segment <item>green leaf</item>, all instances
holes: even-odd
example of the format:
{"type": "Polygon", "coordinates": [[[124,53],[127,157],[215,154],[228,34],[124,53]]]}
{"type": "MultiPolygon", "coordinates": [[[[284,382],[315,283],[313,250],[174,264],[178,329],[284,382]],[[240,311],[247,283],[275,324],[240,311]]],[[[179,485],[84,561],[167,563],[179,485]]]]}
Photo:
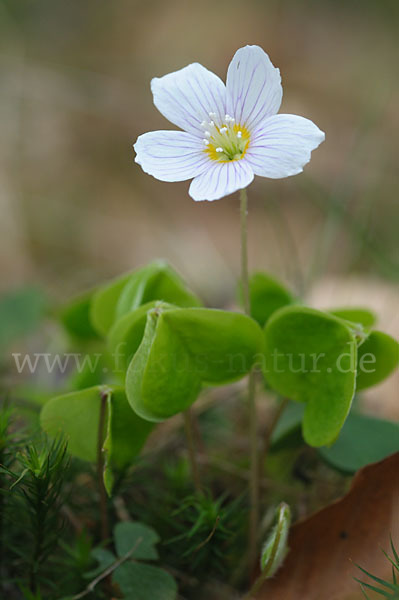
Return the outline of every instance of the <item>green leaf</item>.
{"type": "Polygon", "coordinates": [[[352,413],[348,418],[343,427],[337,440],[332,446],[319,448],[319,455],[333,467],[344,472],[353,473],[370,463],[377,462],[398,451],[399,447],[399,424],[383,420],[352,413]]]}
{"type": "Polygon", "coordinates": [[[125,600],[176,600],[177,596],[177,586],[175,581],[171,575],[159,567],[139,563],[127,562],[116,569],[113,575],[113,580],[120,588],[124,596],[125,600]]]}
{"type": "Polygon", "coordinates": [[[137,350],[143,338],[146,323],[148,311],[156,307],[163,310],[177,307],[158,301],[152,301],[141,306],[132,312],[125,315],[115,322],[110,331],[107,338],[107,344],[110,352],[119,368],[126,370],[133,356],[137,350]]]}
{"type": "Polygon", "coordinates": [[[114,322],[115,318],[115,313],[117,302],[122,291],[132,275],[132,273],[128,273],[114,279],[109,283],[101,287],[94,293],[90,307],[90,318],[94,328],[100,335],[105,336],[114,322]]]}
{"type": "Polygon", "coordinates": [[[303,433],[305,441],[312,446],[320,446],[332,443],[338,435],[349,412],[355,389],[357,350],[356,339],[351,330],[343,321],[331,315],[315,310],[303,307],[286,307],[276,312],[265,326],[265,361],[263,368],[266,380],[280,395],[296,401],[306,403],[303,422],[303,433]]]}
{"type": "Polygon", "coordinates": [[[234,381],[246,375],[251,369],[263,348],[263,338],[261,329],[254,320],[243,314],[234,312],[214,309],[197,308],[170,310],[164,313],[163,318],[172,332],[179,337],[181,341],[195,361],[196,369],[204,383],[215,385],[234,381]]]}
{"type": "Polygon", "coordinates": [[[195,295],[188,290],[183,280],[166,261],[155,261],[132,275],[126,285],[123,289],[117,303],[115,314],[116,319],[118,319],[142,305],[155,300],[159,300],[182,307],[187,307],[200,306],[201,302],[195,295]]]}
{"type": "Polygon", "coordinates": [[[97,461],[98,432],[102,394],[106,394],[109,399],[107,410],[104,435],[107,435],[103,446],[107,452],[107,460],[109,464],[118,469],[122,469],[131,464],[140,451],[152,428],[151,424],[137,416],[131,409],[122,388],[110,388],[103,386],[98,386],[88,389],[74,392],[50,399],[43,407],[41,413],[41,426],[52,437],[64,436],[68,442],[68,451],[76,457],[92,462],[97,461]]]}
{"type": "Polygon", "coordinates": [[[263,272],[257,272],[252,275],[249,282],[250,288],[250,298],[251,314],[254,319],[263,327],[268,320],[275,311],[285,306],[290,305],[295,303],[295,298],[282,284],[268,274],[263,272]]]}
{"type": "Polygon", "coordinates": [[[111,408],[109,416],[108,435],[104,443],[104,448],[108,451],[111,464],[118,469],[123,469],[131,464],[136,456],[138,456],[144,444],[153,428],[153,424],[140,418],[131,408],[127,400],[124,389],[120,387],[116,387],[112,389],[111,403],[111,408]]]}
{"type": "Polygon", "coordinates": [[[210,309],[194,308],[164,310],[157,308],[148,312],[144,337],[128,368],[126,379],[126,390],[129,401],[136,412],[144,418],[156,421],[165,419],[187,409],[195,400],[203,383],[218,384],[236,380],[249,372],[262,348],[262,334],[258,325],[250,318],[242,314],[210,309]]]}
{"type": "Polygon", "coordinates": [[[379,383],[388,377],[399,366],[399,345],[397,341],[390,336],[380,331],[372,331],[363,344],[361,344],[358,350],[358,365],[357,388],[359,390],[373,386],[379,383]]]}
{"type": "Polygon", "coordinates": [[[74,298],[60,309],[59,314],[60,321],[68,332],[72,335],[80,339],[94,339],[98,338],[98,334],[92,324],[90,317],[90,307],[93,294],[93,291],[91,290],[74,298]]]}
{"type": "Polygon", "coordinates": [[[349,308],[339,308],[328,311],[334,315],[342,319],[349,321],[353,323],[357,323],[361,325],[367,329],[371,329],[375,324],[377,319],[375,313],[368,309],[364,308],[356,308],[353,307],[349,308]]]}
{"type": "Polygon", "coordinates": [[[164,320],[163,315],[154,309],[148,313],[143,339],[128,368],[126,376],[126,391],[127,397],[134,411],[143,418],[152,421],[161,421],[188,408],[195,400],[201,388],[201,381],[196,371],[194,361],[185,348],[178,337],[172,333],[164,320]]]}
{"type": "Polygon", "coordinates": [[[92,322],[95,328],[101,335],[105,336],[116,321],[126,314],[151,301],[160,300],[180,306],[198,306],[202,303],[193,293],[188,290],[180,276],[164,261],[156,261],[140,269],[118,278],[100,288],[93,296],[90,313],[92,322]]]}
{"type": "Polygon", "coordinates": [[[155,546],[160,540],[158,535],[155,530],[140,522],[127,522],[119,522],[114,529],[114,538],[116,551],[119,557],[123,557],[134,548],[130,556],[134,559],[139,560],[157,560],[159,556],[155,546]]]}
{"type": "Polygon", "coordinates": [[[47,303],[44,294],[39,290],[33,287],[26,287],[7,293],[0,298],[0,351],[4,350],[12,343],[32,332],[37,327],[44,316],[47,307],[47,303]]]}

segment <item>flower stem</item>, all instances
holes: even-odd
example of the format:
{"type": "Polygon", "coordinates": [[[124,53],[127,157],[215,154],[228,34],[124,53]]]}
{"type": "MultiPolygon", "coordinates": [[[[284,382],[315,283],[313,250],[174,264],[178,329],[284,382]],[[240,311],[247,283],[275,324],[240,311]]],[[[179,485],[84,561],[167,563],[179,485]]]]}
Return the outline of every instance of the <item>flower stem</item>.
{"type": "Polygon", "coordinates": [[[248,260],[247,237],[247,219],[248,207],[247,190],[245,188],[240,190],[240,208],[241,230],[241,282],[245,314],[250,315],[249,279],[248,272],[248,260]]]}
{"type": "Polygon", "coordinates": [[[100,412],[98,428],[97,449],[97,474],[100,498],[101,540],[105,541],[109,539],[109,524],[108,520],[107,497],[104,482],[104,464],[103,453],[104,433],[107,403],[108,393],[104,391],[101,394],[100,412]]]}
{"type": "MultiPolygon", "coordinates": [[[[250,503],[249,526],[248,557],[249,570],[251,574],[256,560],[257,548],[257,536],[259,517],[259,479],[258,456],[257,421],[255,393],[255,373],[253,369],[248,376],[248,395],[250,455],[250,480],[249,487],[250,503]]],[[[250,316],[250,301],[248,267],[247,232],[247,222],[248,202],[246,189],[241,189],[240,194],[241,236],[241,283],[245,313],[250,316]]]]}
{"type": "Polygon", "coordinates": [[[184,424],[187,441],[188,452],[194,486],[197,492],[198,493],[202,493],[202,487],[200,477],[195,444],[195,440],[193,423],[192,416],[190,409],[183,412],[184,424]]]}

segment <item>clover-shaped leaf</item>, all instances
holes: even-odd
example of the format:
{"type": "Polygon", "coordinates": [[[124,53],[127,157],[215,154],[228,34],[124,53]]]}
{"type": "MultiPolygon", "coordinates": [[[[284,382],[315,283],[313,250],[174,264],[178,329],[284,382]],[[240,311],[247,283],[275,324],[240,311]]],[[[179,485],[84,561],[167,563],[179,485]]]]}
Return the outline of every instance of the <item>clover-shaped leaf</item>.
{"type": "Polygon", "coordinates": [[[303,421],[303,433],[305,441],[312,446],[320,446],[332,443],[337,436],[348,414],[355,391],[357,354],[357,342],[351,327],[345,325],[344,321],[331,315],[305,307],[287,307],[275,312],[265,327],[266,348],[265,353],[264,373],[268,384],[280,394],[293,400],[306,403],[303,421]]]}
{"type": "Polygon", "coordinates": [[[175,581],[169,573],[158,567],[140,563],[129,562],[123,564],[114,572],[113,581],[118,584],[124,595],[124,600],[176,600],[177,594],[177,586],[175,581]]]}
{"type": "Polygon", "coordinates": [[[374,312],[366,308],[358,307],[350,307],[348,308],[338,308],[328,311],[332,314],[342,319],[355,323],[361,324],[364,328],[369,329],[375,325],[376,321],[376,316],[374,312]]]}
{"type": "Polygon", "coordinates": [[[161,540],[155,530],[143,523],[126,521],[118,523],[113,530],[115,547],[117,558],[111,552],[102,548],[94,548],[91,554],[99,564],[97,568],[86,575],[91,577],[96,576],[113,566],[112,581],[121,591],[126,600],[176,600],[177,594],[177,586],[173,577],[162,568],[141,562],[145,560],[158,560],[158,554],[156,544],[161,540]]]}
{"type": "Polygon", "coordinates": [[[171,266],[164,261],[156,261],[136,271],[126,274],[99,288],[94,295],[91,303],[90,314],[93,325],[100,334],[105,336],[116,321],[126,314],[149,302],[157,300],[173,303],[178,306],[200,306],[201,302],[187,287],[184,282],[171,266]]]}
{"type": "Polygon", "coordinates": [[[163,310],[159,307],[148,312],[146,326],[143,339],[128,368],[126,379],[126,392],[133,409],[145,419],[159,421],[185,410],[195,401],[202,384],[216,385],[236,380],[249,372],[262,348],[262,334],[258,325],[250,318],[242,314],[218,310],[197,308],[163,310]]]}
{"type": "Polygon", "coordinates": [[[200,306],[201,302],[187,287],[184,282],[174,269],[165,261],[156,261],[143,268],[133,274],[123,289],[117,303],[115,314],[116,319],[117,319],[144,304],[154,300],[160,300],[166,302],[170,302],[178,306],[185,307],[200,306]]]}
{"type": "Polygon", "coordinates": [[[388,377],[399,366],[399,345],[397,341],[390,336],[380,331],[372,331],[365,341],[360,346],[358,350],[358,365],[357,388],[359,390],[367,388],[376,385],[388,377]]]}
{"type": "Polygon", "coordinates": [[[148,311],[156,307],[163,310],[169,310],[176,307],[166,303],[158,301],[152,301],[141,306],[135,310],[125,315],[116,321],[109,332],[107,339],[107,344],[111,354],[119,366],[126,370],[133,356],[141,343],[144,334],[148,311]]]}
{"type": "Polygon", "coordinates": [[[77,296],[60,308],[59,313],[59,317],[61,322],[67,331],[73,336],[79,339],[85,340],[88,339],[95,339],[99,337],[97,332],[93,326],[90,319],[90,309],[93,293],[93,291],[88,291],[78,296],[77,296]]]}
{"type": "MultiPolygon", "coordinates": [[[[100,414],[102,399],[105,395],[107,403],[103,436],[106,464],[109,469],[115,468],[121,471],[131,464],[140,451],[152,429],[152,424],[140,418],[131,408],[126,398],[123,388],[117,387],[96,386],[91,388],[70,393],[50,399],[43,407],[41,413],[41,426],[52,437],[62,436],[68,441],[68,451],[76,457],[92,462],[97,460],[100,414]]],[[[108,478],[107,485],[108,492],[110,487],[108,478]]],[[[109,477],[109,472],[104,474],[109,477]]]]}
{"type": "Polygon", "coordinates": [[[142,560],[155,560],[159,558],[158,552],[155,546],[161,540],[155,530],[142,523],[138,522],[125,521],[117,524],[114,529],[114,535],[115,547],[117,554],[121,557],[127,554],[133,547],[133,550],[130,554],[131,558],[142,560]]]}
{"type": "Polygon", "coordinates": [[[285,306],[294,304],[296,301],[292,293],[273,277],[264,272],[257,272],[251,275],[249,284],[250,288],[250,304],[252,317],[263,327],[268,320],[275,311],[285,306]]]}

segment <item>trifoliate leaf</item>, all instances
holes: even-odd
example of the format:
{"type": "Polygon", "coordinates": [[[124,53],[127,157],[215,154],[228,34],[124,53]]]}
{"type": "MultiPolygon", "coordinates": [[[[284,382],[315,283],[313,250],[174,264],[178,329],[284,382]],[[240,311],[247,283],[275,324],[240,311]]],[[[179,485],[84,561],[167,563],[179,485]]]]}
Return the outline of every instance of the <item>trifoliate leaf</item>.
{"type": "Polygon", "coordinates": [[[334,315],[340,318],[351,322],[361,324],[364,328],[369,329],[375,325],[377,319],[375,313],[368,309],[364,308],[350,307],[352,308],[339,308],[328,311],[334,315]]]}
{"type": "Polygon", "coordinates": [[[338,435],[348,414],[355,390],[357,355],[357,341],[351,329],[341,320],[333,316],[316,310],[303,307],[286,307],[276,312],[265,326],[265,361],[263,368],[266,380],[281,396],[300,402],[306,403],[303,424],[303,433],[305,441],[311,446],[320,446],[332,443],[338,435]]]}
{"type": "Polygon", "coordinates": [[[124,596],[124,600],[176,600],[177,596],[177,586],[175,581],[172,576],[161,568],[146,564],[130,562],[126,562],[117,568],[113,575],[113,580],[120,588],[124,596]]]}
{"type": "Polygon", "coordinates": [[[62,307],[59,312],[59,317],[61,322],[65,328],[71,335],[83,340],[90,339],[95,339],[99,337],[98,334],[92,324],[90,317],[90,307],[93,295],[93,291],[89,291],[76,297],[62,307]]]}
{"type": "Polygon", "coordinates": [[[154,560],[158,559],[158,553],[155,546],[161,540],[155,530],[142,523],[126,521],[118,523],[114,529],[114,538],[116,551],[119,557],[123,557],[133,549],[132,553],[130,554],[131,558],[138,560],[154,560]]]}
{"type": "Polygon", "coordinates": [[[397,341],[390,336],[380,331],[372,331],[364,343],[359,346],[358,353],[358,362],[357,389],[360,390],[376,385],[388,377],[399,365],[399,345],[397,341]]]}
{"type": "Polygon", "coordinates": [[[99,288],[93,297],[90,312],[91,319],[95,328],[101,335],[105,336],[115,322],[126,314],[136,309],[143,304],[158,300],[174,304],[178,306],[200,306],[201,302],[187,287],[179,275],[164,261],[156,261],[136,271],[126,274],[99,288]]]}
{"type": "MultiPolygon", "coordinates": [[[[97,458],[100,412],[102,396],[106,398],[107,403],[105,425],[103,435],[106,467],[122,470],[131,464],[140,451],[152,429],[152,424],[142,419],[133,412],[126,398],[123,388],[99,386],[70,393],[50,399],[44,406],[41,413],[41,426],[52,437],[63,436],[68,443],[68,451],[73,455],[84,460],[95,462],[97,458]]],[[[108,491],[112,480],[110,473],[106,470],[106,483],[108,491]]]]}
{"type": "Polygon", "coordinates": [[[182,279],[172,267],[165,261],[156,261],[132,274],[132,275],[121,293],[116,306],[115,315],[116,320],[122,317],[126,314],[136,309],[143,304],[156,300],[173,303],[177,306],[185,307],[200,306],[201,302],[194,294],[190,292],[182,279]]]}
{"type": "Polygon", "coordinates": [[[195,308],[163,310],[159,307],[148,312],[144,337],[128,368],[126,379],[126,393],[133,409],[144,418],[156,421],[162,420],[187,409],[195,400],[203,383],[210,384],[220,384],[239,379],[249,372],[262,348],[262,333],[258,325],[250,318],[242,314],[210,309],[195,308]]]}
{"type": "Polygon", "coordinates": [[[158,301],[152,301],[141,306],[135,310],[125,315],[115,322],[108,334],[107,339],[107,344],[115,363],[119,369],[126,370],[134,354],[137,350],[143,338],[146,323],[148,311],[156,307],[163,310],[166,310],[177,307],[166,303],[158,301]]]}
{"type": "Polygon", "coordinates": [[[251,316],[263,327],[274,312],[280,308],[295,303],[295,299],[291,292],[287,289],[278,281],[268,274],[263,272],[257,272],[252,275],[249,282],[250,290],[250,298],[251,316]]]}

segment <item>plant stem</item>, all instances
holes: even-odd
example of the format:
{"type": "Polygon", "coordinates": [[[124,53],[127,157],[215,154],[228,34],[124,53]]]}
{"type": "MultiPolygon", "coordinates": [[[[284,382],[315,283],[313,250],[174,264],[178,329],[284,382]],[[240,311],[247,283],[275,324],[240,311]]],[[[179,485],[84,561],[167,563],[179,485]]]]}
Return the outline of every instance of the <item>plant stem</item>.
{"type": "MultiPolygon", "coordinates": [[[[252,370],[249,375],[248,380],[248,399],[249,421],[250,457],[250,481],[249,485],[250,503],[249,526],[248,559],[249,569],[251,573],[256,560],[257,548],[257,537],[259,517],[259,479],[258,456],[257,423],[255,392],[255,372],[252,370]]],[[[250,313],[250,300],[248,266],[247,231],[247,222],[248,202],[246,189],[241,189],[240,195],[241,237],[241,283],[245,312],[249,317],[250,313]]]]}
{"type": "Polygon", "coordinates": [[[198,493],[202,493],[202,489],[200,477],[195,444],[194,437],[194,431],[192,419],[192,415],[190,409],[183,412],[184,424],[187,441],[188,452],[192,475],[195,488],[198,493]]]}
{"type": "Polygon", "coordinates": [[[84,597],[92,593],[97,585],[99,583],[105,579],[106,581],[112,573],[120,566],[130,558],[132,554],[136,551],[137,547],[143,542],[143,538],[139,538],[136,542],[134,546],[123,556],[114,561],[112,564],[101,573],[92,581],[89,584],[84,591],[72,597],[72,600],[79,600],[84,597]]]}
{"type": "Polygon", "coordinates": [[[261,449],[261,460],[259,461],[260,477],[264,474],[261,471],[268,454],[271,442],[272,436],[277,425],[289,402],[289,398],[283,398],[280,403],[266,432],[264,437],[263,452],[261,449]]]}
{"type": "Polygon", "coordinates": [[[245,314],[250,315],[249,277],[248,274],[248,260],[247,237],[247,220],[248,206],[247,191],[245,188],[240,191],[240,209],[241,231],[241,282],[245,314]]]}
{"type": "Polygon", "coordinates": [[[98,429],[97,454],[97,472],[100,500],[101,537],[102,541],[105,541],[109,539],[109,528],[107,502],[107,495],[104,483],[104,461],[103,454],[104,432],[107,406],[108,392],[101,392],[101,399],[99,420],[98,429]]]}

